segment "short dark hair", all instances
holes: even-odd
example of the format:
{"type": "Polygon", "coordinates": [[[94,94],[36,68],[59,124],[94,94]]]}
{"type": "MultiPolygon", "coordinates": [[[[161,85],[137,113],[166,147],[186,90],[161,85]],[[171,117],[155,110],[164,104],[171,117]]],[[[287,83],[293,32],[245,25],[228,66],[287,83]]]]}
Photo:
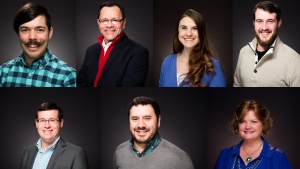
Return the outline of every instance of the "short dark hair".
{"type": "Polygon", "coordinates": [[[19,29],[20,25],[30,21],[34,19],[38,16],[42,15],[46,17],[46,23],[49,30],[52,27],[51,22],[51,17],[46,7],[38,3],[34,2],[31,2],[27,3],[17,11],[16,16],[15,14],[14,22],[13,26],[16,33],[19,34],[19,29]]]}
{"type": "Polygon", "coordinates": [[[115,6],[119,7],[120,10],[122,15],[122,19],[125,19],[125,10],[121,5],[114,1],[108,1],[103,3],[99,6],[98,11],[98,15],[97,19],[99,19],[101,9],[104,7],[111,7],[115,6]]]}
{"type": "Polygon", "coordinates": [[[41,104],[38,108],[36,114],[36,119],[38,119],[38,112],[42,111],[53,110],[58,110],[58,115],[60,122],[62,118],[63,120],[63,111],[61,107],[57,104],[54,102],[45,102],[41,104]]]}
{"type": "Polygon", "coordinates": [[[270,1],[263,1],[258,3],[257,3],[253,11],[253,19],[255,22],[255,13],[258,8],[265,10],[263,11],[268,11],[270,13],[276,13],[276,18],[278,22],[281,18],[281,10],[279,6],[275,3],[270,1]]]}
{"type": "Polygon", "coordinates": [[[262,133],[265,135],[270,135],[271,133],[271,129],[273,125],[273,119],[271,118],[269,110],[265,107],[259,103],[253,100],[245,100],[247,101],[243,101],[240,105],[238,105],[235,111],[233,120],[232,120],[230,125],[233,132],[237,135],[238,135],[239,124],[243,119],[248,111],[251,110],[255,112],[255,114],[260,121],[261,121],[263,126],[262,133]]]}
{"type": "Polygon", "coordinates": [[[157,118],[158,119],[160,115],[160,108],[158,104],[153,98],[145,96],[138,96],[140,97],[135,97],[131,102],[129,105],[128,112],[128,118],[130,115],[130,110],[133,106],[142,105],[149,105],[147,104],[151,105],[154,110],[155,113],[157,118]]]}

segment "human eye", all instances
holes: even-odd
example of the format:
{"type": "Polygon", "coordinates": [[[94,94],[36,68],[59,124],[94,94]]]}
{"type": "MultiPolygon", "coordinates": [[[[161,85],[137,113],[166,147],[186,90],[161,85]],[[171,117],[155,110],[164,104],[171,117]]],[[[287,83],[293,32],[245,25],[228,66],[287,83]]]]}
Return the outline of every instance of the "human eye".
{"type": "Polygon", "coordinates": [[[272,18],[272,20],[268,20],[269,25],[270,24],[273,24],[275,22],[272,18]]]}
{"type": "Polygon", "coordinates": [[[136,121],[137,119],[137,117],[132,117],[131,120],[136,121]]]}
{"type": "Polygon", "coordinates": [[[27,28],[22,28],[21,27],[20,32],[24,33],[29,31],[29,29],[27,28]]]}
{"type": "Polygon", "coordinates": [[[51,123],[55,123],[57,121],[54,119],[50,119],[49,122],[51,123]]]}
{"type": "Polygon", "coordinates": [[[42,119],[38,120],[38,122],[43,123],[45,122],[45,119],[42,119]]]}
{"type": "Polygon", "coordinates": [[[46,30],[43,28],[37,28],[37,32],[44,32],[46,30]]]}
{"type": "Polygon", "coordinates": [[[100,20],[101,23],[106,24],[108,23],[108,20],[106,19],[102,19],[104,20],[100,20]]]}
{"type": "Polygon", "coordinates": [[[260,19],[256,20],[256,23],[261,24],[262,22],[262,20],[258,20],[260,19]]]}

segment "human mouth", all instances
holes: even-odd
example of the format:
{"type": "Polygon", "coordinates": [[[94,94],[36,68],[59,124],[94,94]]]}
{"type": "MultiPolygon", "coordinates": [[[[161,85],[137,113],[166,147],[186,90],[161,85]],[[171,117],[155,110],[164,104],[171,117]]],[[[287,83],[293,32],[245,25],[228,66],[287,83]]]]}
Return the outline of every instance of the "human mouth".
{"type": "Polygon", "coordinates": [[[148,131],[149,130],[136,130],[137,135],[142,136],[146,135],[148,131]]]}

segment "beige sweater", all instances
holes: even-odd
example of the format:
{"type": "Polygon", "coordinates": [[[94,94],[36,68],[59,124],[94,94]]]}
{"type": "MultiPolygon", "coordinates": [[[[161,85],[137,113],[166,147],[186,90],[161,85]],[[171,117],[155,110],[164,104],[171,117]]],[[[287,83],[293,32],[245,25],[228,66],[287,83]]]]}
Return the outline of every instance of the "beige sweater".
{"type": "Polygon", "coordinates": [[[255,38],[246,46],[241,49],[238,60],[234,76],[234,87],[300,87],[300,55],[290,47],[286,45],[277,37],[276,39],[270,48],[257,64],[255,63],[257,60],[257,56],[255,52],[257,43],[257,39],[255,38]]]}

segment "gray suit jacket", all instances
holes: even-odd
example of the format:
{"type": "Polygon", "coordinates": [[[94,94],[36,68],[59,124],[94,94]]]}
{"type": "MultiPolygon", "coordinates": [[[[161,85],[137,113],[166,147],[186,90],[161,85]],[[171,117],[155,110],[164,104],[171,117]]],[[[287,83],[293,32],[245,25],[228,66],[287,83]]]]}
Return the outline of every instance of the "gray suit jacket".
{"type": "MultiPolygon", "coordinates": [[[[47,169],[88,169],[88,164],[87,157],[85,152],[82,148],[75,145],[67,142],[62,139],[62,137],[61,136],[54,151],[50,159],[48,164],[47,169]]],[[[21,161],[19,168],[22,169],[32,169],[38,150],[36,144],[32,144],[24,148],[24,149],[21,161]]]]}

